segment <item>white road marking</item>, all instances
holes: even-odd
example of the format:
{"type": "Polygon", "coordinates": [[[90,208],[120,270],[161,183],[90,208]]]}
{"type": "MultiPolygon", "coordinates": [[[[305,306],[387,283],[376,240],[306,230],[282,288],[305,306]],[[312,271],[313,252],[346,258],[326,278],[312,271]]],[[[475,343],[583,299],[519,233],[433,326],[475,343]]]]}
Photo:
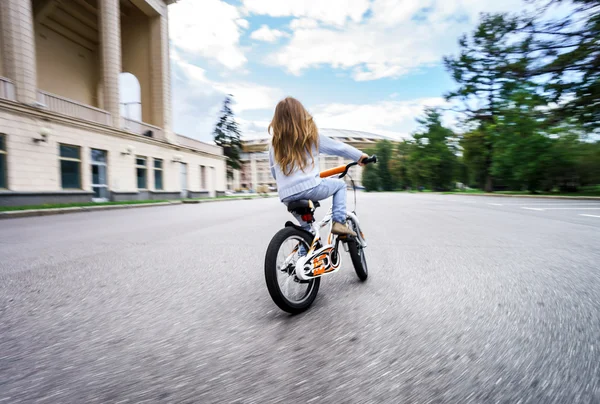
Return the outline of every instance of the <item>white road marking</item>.
{"type": "Polygon", "coordinates": [[[503,204],[493,203],[488,203],[488,205],[499,206],[503,206],[503,204]]]}
{"type": "Polygon", "coordinates": [[[590,217],[599,218],[600,218],[600,215],[596,215],[584,214],[580,214],[580,216],[590,217]]]}
{"type": "Polygon", "coordinates": [[[599,202],[581,203],[547,203],[529,203],[509,204],[505,204],[503,205],[510,206],[589,206],[596,206],[600,207],[600,200],[599,202]]]}
{"type": "Polygon", "coordinates": [[[559,208],[554,207],[546,208],[538,208],[524,207],[520,207],[523,209],[539,211],[552,210],[600,210],[600,207],[580,207],[582,208],[575,207],[563,208],[565,207],[559,208]]]}
{"type": "Polygon", "coordinates": [[[465,203],[471,204],[475,204],[478,202],[473,201],[457,200],[447,200],[450,202],[465,203]]]}

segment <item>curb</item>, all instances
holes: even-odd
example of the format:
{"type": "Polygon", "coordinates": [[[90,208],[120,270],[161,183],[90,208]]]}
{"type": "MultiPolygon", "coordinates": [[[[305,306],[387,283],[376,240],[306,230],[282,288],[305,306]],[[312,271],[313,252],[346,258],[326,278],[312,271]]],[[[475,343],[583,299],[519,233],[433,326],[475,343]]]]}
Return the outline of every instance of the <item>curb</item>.
{"type": "Polygon", "coordinates": [[[577,200],[596,200],[600,201],[600,197],[592,196],[572,196],[550,195],[525,195],[503,194],[485,193],[481,194],[473,193],[474,194],[462,193],[454,193],[445,195],[472,196],[500,197],[517,198],[547,199],[554,199],[577,200]]]}
{"type": "Polygon", "coordinates": [[[162,206],[168,206],[181,204],[181,201],[174,201],[170,202],[165,202],[141,204],[123,205],[110,205],[90,206],[76,207],[29,210],[13,211],[0,212],[0,219],[22,218],[27,217],[32,217],[56,215],[63,214],[89,212],[111,210],[127,209],[162,206]]]}

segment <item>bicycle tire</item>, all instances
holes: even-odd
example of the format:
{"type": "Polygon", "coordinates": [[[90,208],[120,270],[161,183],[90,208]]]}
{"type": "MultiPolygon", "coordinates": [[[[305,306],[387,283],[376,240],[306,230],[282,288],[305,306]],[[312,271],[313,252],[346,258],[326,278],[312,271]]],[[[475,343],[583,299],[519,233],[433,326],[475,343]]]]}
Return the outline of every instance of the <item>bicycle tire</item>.
{"type": "MultiPolygon", "coordinates": [[[[368,277],[368,268],[364,251],[364,248],[361,247],[357,240],[354,239],[347,242],[349,253],[356,273],[359,279],[364,282],[368,277]]],[[[353,228],[355,232],[359,231],[356,225],[351,221],[353,228]]]]}
{"type": "Polygon", "coordinates": [[[297,237],[301,238],[305,241],[307,246],[310,246],[312,239],[310,234],[292,227],[286,227],[275,234],[268,246],[265,258],[265,279],[268,291],[275,304],[281,309],[291,314],[298,314],[308,309],[314,301],[318,293],[321,279],[316,278],[309,281],[310,293],[299,303],[288,300],[282,292],[277,279],[277,258],[280,247],[287,240],[292,237],[297,237]]]}
{"type": "Polygon", "coordinates": [[[364,249],[360,247],[357,241],[349,241],[348,244],[349,253],[356,273],[358,277],[361,281],[365,281],[368,277],[368,271],[364,249]]]}

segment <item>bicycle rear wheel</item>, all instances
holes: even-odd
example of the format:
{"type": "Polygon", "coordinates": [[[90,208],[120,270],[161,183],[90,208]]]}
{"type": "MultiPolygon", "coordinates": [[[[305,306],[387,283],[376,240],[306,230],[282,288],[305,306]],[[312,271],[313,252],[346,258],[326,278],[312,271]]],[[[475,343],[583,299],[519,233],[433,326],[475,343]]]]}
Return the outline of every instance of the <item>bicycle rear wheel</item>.
{"type": "Polygon", "coordinates": [[[271,241],[266,252],[265,263],[265,279],[269,293],[276,305],[281,309],[293,315],[304,311],[310,307],[316,298],[320,284],[320,277],[306,281],[300,281],[295,275],[295,264],[300,257],[300,253],[305,253],[309,250],[312,240],[309,234],[292,227],[286,227],[278,232],[271,241]]]}

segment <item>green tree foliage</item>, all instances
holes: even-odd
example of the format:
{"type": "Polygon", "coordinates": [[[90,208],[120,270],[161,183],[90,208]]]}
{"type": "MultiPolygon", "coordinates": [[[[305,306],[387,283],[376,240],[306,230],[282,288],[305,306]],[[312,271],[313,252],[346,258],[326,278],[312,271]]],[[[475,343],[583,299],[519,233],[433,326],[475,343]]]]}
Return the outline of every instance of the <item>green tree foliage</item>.
{"type": "Polygon", "coordinates": [[[385,191],[390,191],[394,190],[395,186],[390,167],[390,164],[392,156],[393,146],[391,142],[387,140],[383,140],[376,143],[375,152],[378,158],[376,173],[377,172],[380,188],[385,191]]]}
{"type": "Polygon", "coordinates": [[[491,152],[491,148],[486,145],[487,139],[486,135],[480,130],[474,130],[464,134],[459,142],[463,150],[463,160],[468,172],[468,178],[467,185],[482,189],[485,187],[486,181],[490,173],[491,152]]]}
{"type": "Polygon", "coordinates": [[[457,160],[455,147],[453,146],[454,134],[450,129],[444,127],[441,122],[441,114],[439,110],[435,109],[426,109],[424,117],[417,120],[421,126],[420,130],[413,134],[414,144],[410,156],[411,165],[409,171],[412,182],[417,186],[423,186],[435,190],[444,190],[451,189],[454,178],[455,169],[457,160]]]}
{"type": "Polygon", "coordinates": [[[221,115],[217,123],[213,132],[214,140],[217,145],[223,148],[227,161],[227,174],[228,178],[233,178],[233,170],[240,169],[241,167],[240,153],[242,148],[241,135],[231,107],[232,100],[232,96],[230,95],[225,98],[221,112],[221,115]]]}
{"type": "Polygon", "coordinates": [[[457,84],[457,89],[447,94],[446,99],[459,102],[457,110],[461,113],[464,132],[460,141],[465,166],[468,170],[469,182],[490,191],[494,190],[494,181],[514,189],[526,189],[532,192],[557,188],[564,190],[576,190],[578,186],[595,180],[594,151],[598,144],[586,140],[584,135],[600,131],[600,3],[596,0],[531,0],[538,8],[535,15],[483,14],[479,26],[469,35],[463,36],[459,42],[460,51],[458,56],[445,58],[445,66],[457,84]],[[546,18],[553,13],[547,11],[559,3],[572,5],[572,11],[568,17],[558,19],[546,18]]]}
{"type": "Polygon", "coordinates": [[[518,82],[527,76],[527,60],[524,56],[524,49],[530,46],[529,39],[519,42],[513,40],[519,22],[518,18],[503,14],[483,14],[480,23],[471,36],[465,35],[459,39],[459,56],[443,58],[445,66],[459,87],[446,95],[446,99],[461,102],[458,111],[462,113],[464,126],[468,129],[475,130],[481,138],[470,140],[477,140],[476,148],[481,148],[481,158],[476,162],[479,167],[478,177],[483,174],[485,191],[493,191],[492,166],[492,156],[496,134],[492,129],[498,118],[500,107],[518,82]]]}
{"type": "Polygon", "coordinates": [[[600,2],[596,0],[538,0],[534,2],[541,10],[532,18],[524,18],[524,25],[519,29],[519,33],[533,36],[532,58],[538,61],[530,74],[543,78],[544,88],[559,106],[553,111],[557,120],[574,120],[587,131],[600,131],[600,2]],[[546,11],[556,4],[567,4],[572,6],[570,14],[566,17],[548,19],[546,11]]]}
{"type": "Polygon", "coordinates": [[[532,86],[524,86],[512,91],[508,99],[499,106],[495,122],[492,128],[495,135],[495,144],[493,154],[492,174],[503,179],[513,187],[522,187],[532,192],[537,191],[547,178],[548,171],[552,163],[552,142],[549,132],[550,128],[547,122],[546,115],[541,107],[546,105],[545,99],[537,94],[532,86]]]}
{"type": "Polygon", "coordinates": [[[390,169],[395,187],[401,189],[406,189],[412,186],[412,182],[409,175],[410,159],[410,154],[412,150],[413,144],[410,140],[404,140],[399,142],[393,150],[392,158],[390,162],[390,169]]]}
{"type": "Polygon", "coordinates": [[[445,96],[459,115],[460,133],[458,137],[441,124],[441,111],[428,109],[419,121],[421,127],[411,138],[393,145],[378,144],[376,152],[386,161],[383,166],[365,170],[364,179],[370,190],[424,186],[433,189],[448,189],[455,180],[492,192],[496,187],[534,192],[556,190],[575,191],[584,186],[600,185],[600,29],[600,0],[528,0],[536,6],[536,14],[482,14],[480,22],[473,32],[460,38],[458,54],[444,58],[445,67],[456,83],[456,88],[445,96]],[[571,11],[567,17],[552,17],[565,14],[550,11],[557,5],[570,5],[571,11]]]}
{"type": "Polygon", "coordinates": [[[377,166],[375,165],[368,165],[363,168],[362,179],[362,183],[365,188],[367,192],[380,191],[380,184],[377,166]]]}

